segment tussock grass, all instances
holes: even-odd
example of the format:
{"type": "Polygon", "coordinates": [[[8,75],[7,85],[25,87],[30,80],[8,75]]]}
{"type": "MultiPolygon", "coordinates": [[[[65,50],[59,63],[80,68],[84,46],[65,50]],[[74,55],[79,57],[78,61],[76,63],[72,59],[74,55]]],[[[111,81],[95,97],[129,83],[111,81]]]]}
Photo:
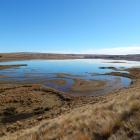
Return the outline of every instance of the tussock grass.
{"type": "Polygon", "coordinates": [[[72,140],[123,140],[140,139],[140,118],[139,120],[140,112],[140,81],[138,78],[134,85],[127,89],[122,89],[124,90],[119,91],[115,94],[110,95],[106,96],[106,98],[104,102],[100,102],[95,104],[88,104],[82,107],[77,108],[71,111],[70,113],[62,115],[57,118],[50,120],[42,122],[40,125],[30,129],[13,134],[11,138],[11,135],[10,135],[2,139],[8,140],[12,140],[10,139],[17,140],[72,140]]]}
{"type": "Polygon", "coordinates": [[[32,129],[26,134],[26,132],[24,136],[23,132],[20,137],[15,136],[15,140],[16,138],[20,138],[20,140],[56,140],[54,139],[63,140],[91,140],[122,139],[128,139],[129,137],[134,135],[132,131],[130,130],[136,129],[136,130],[140,128],[140,121],[138,117],[134,117],[136,113],[140,115],[140,101],[139,103],[140,92],[131,93],[127,92],[126,93],[120,94],[111,100],[112,97],[109,97],[107,103],[99,103],[91,105],[87,105],[83,107],[74,110],[69,113],[70,114],[59,116],[61,117],[45,122],[44,122],[39,126],[32,129]],[[121,131],[125,134],[118,134],[117,135],[118,131],[121,131]]]}

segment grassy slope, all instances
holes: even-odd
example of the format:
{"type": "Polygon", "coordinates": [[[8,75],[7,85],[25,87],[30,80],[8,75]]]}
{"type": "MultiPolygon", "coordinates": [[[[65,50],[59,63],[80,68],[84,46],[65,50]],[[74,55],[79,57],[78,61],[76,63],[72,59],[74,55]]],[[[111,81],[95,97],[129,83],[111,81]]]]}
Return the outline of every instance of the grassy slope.
{"type": "Polygon", "coordinates": [[[24,140],[107,140],[105,139],[114,140],[130,140],[134,139],[135,140],[139,140],[140,138],[140,118],[139,120],[140,112],[140,71],[139,69],[135,69],[130,71],[133,76],[135,77],[135,81],[134,83],[130,88],[119,91],[115,94],[107,95],[107,97],[105,101],[94,104],[88,104],[82,107],[73,110],[69,113],[67,114],[51,120],[42,122],[39,126],[11,135],[9,135],[11,136],[4,138],[9,140],[14,139],[19,140],[17,139],[24,140]]]}

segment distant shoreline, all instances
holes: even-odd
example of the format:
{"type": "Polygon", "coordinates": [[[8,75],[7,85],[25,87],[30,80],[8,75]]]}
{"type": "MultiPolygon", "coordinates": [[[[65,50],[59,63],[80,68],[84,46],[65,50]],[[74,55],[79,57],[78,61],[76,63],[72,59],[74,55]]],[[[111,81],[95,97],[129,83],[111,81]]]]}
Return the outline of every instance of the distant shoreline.
{"type": "Polygon", "coordinates": [[[72,59],[104,59],[119,60],[123,60],[136,61],[140,61],[140,54],[124,55],[104,55],[88,54],[63,54],[47,53],[28,53],[24,52],[26,53],[0,53],[0,62],[9,61],[26,60],[33,60],[40,59],[45,60],[50,59],[54,60],[53,59],[57,60],[72,59]]]}

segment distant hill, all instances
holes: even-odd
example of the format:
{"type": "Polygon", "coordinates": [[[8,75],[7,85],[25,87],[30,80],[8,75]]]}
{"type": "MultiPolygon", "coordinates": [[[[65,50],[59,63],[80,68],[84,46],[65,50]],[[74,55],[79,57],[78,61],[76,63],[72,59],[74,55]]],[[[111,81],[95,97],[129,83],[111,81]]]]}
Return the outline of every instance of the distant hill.
{"type": "Polygon", "coordinates": [[[120,55],[106,55],[102,54],[104,55],[88,54],[63,54],[47,53],[38,53],[24,52],[21,52],[17,53],[0,53],[0,60],[1,62],[4,61],[22,60],[41,59],[105,59],[122,60],[127,60],[136,61],[140,61],[140,54],[120,55]]]}

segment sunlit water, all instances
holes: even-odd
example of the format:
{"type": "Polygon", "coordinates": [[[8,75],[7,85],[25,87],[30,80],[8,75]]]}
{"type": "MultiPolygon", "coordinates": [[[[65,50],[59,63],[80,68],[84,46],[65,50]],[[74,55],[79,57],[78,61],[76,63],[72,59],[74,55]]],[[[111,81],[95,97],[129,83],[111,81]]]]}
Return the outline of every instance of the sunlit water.
{"type": "MultiPolygon", "coordinates": [[[[131,79],[123,77],[119,77],[107,75],[102,75],[102,74],[111,72],[116,70],[108,69],[100,69],[100,67],[113,67],[120,68],[121,70],[125,68],[136,67],[140,66],[140,62],[128,61],[121,61],[119,60],[120,63],[113,63],[111,62],[116,62],[116,60],[111,60],[91,59],[79,59],[75,60],[35,60],[21,61],[5,62],[1,62],[0,65],[24,64],[27,64],[27,66],[23,66],[18,68],[12,68],[8,69],[0,70],[0,75],[4,75],[8,77],[6,78],[0,78],[0,80],[7,81],[17,82],[36,83],[41,83],[45,85],[46,86],[52,87],[56,89],[61,91],[68,92],[70,87],[73,83],[73,78],[77,77],[82,79],[93,80],[104,80],[113,81],[113,79],[118,78],[120,79],[119,83],[121,83],[121,87],[127,87],[131,84],[131,79]],[[59,85],[52,83],[46,82],[46,80],[51,80],[54,79],[62,79],[67,81],[65,85],[59,85]],[[62,77],[58,77],[57,74],[59,73],[63,73],[70,74],[72,75],[66,75],[62,77]]],[[[120,71],[123,72],[127,72],[125,71],[120,71]]]]}

